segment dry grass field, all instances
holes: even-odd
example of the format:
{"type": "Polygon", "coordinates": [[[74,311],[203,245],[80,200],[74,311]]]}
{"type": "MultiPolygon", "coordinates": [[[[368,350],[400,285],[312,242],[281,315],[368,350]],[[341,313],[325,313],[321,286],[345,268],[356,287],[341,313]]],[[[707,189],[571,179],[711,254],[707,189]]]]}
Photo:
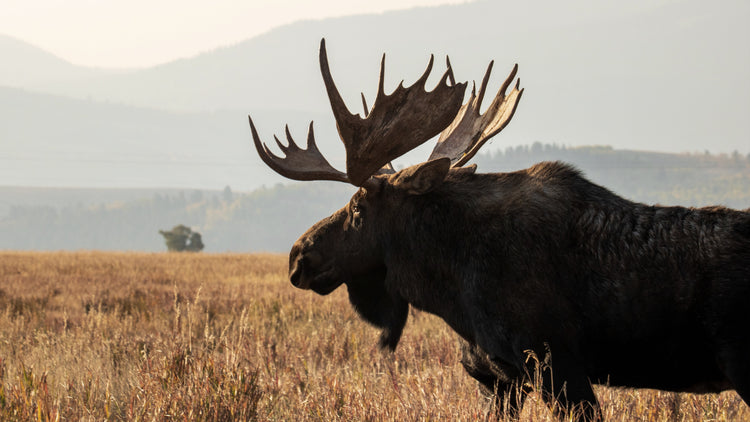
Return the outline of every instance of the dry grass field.
{"type": "MultiPolygon", "coordinates": [[[[141,254],[137,253],[29,253],[1,252],[0,257],[0,420],[147,420],[396,421],[439,420],[472,421],[484,418],[484,400],[475,382],[462,370],[457,338],[438,318],[413,311],[398,350],[391,355],[376,348],[378,332],[357,317],[347,302],[345,287],[326,298],[292,288],[286,279],[286,256],[270,255],[141,254]]],[[[702,396],[597,387],[606,421],[725,421],[750,420],[750,411],[734,392],[702,396]]],[[[532,394],[520,419],[527,421],[552,421],[552,413],[532,394]]]]}

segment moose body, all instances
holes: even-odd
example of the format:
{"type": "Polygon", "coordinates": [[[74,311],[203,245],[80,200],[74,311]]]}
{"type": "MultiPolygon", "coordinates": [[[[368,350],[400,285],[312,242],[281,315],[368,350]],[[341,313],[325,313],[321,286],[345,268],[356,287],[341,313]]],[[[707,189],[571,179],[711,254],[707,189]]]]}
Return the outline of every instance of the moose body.
{"type": "MultiPolygon", "coordinates": [[[[396,349],[411,306],[439,316],[465,340],[463,366],[490,394],[509,395],[510,414],[518,412],[532,369],[528,355],[531,351],[549,364],[542,376],[544,399],[581,407],[583,419],[596,417],[597,402],[591,383],[692,392],[716,392],[734,388],[747,404],[750,394],[750,212],[717,207],[695,208],[650,206],[626,200],[584,178],[576,169],[562,163],[546,162],[518,172],[483,174],[460,166],[510,120],[521,93],[516,87],[508,96],[504,94],[515,68],[484,116],[477,113],[490,71],[485,76],[479,96],[445,112],[456,120],[431,124],[441,130],[446,127],[431,160],[396,172],[386,163],[394,157],[390,129],[399,118],[377,107],[395,102],[408,109],[415,96],[432,94],[401,86],[390,96],[382,95],[382,82],[370,117],[358,120],[346,110],[331,79],[322,42],[321,68],[342,139],[347,147],[347,168],[357,168],[350,133],[377,133],[358,141],[360,150],[381,152],[378,160],[365,159],[370,170],[354,177],[355,171],[337,172],[319,154],[310,128],[307,150],[298,148],[287,131],[289,146],[279,144],[287,158],[277,158],[261,143],[251,119],[251,129],[260,157],[280,174],[300,180],[321,179],[347,181],[360,187],[346,206],[313,226],[294,243],[290,255],[289,277],[294,286],[326,295],[345,283],[353,307],[366,320],[382,329],[381,346],[396,349]],[[355,125],[370,125],[357,131],[355,125]]],[[[435,92],[455,89],[455,98],[464,96],[461,84],[446,85],[446,75],[435,92]]],[[[406,140],[416,145],[438,133],[430,129],[415,139],[412,132],[406,140]]]]}
{"type": "Polygon", "coordinates": [[[294,284],[325,294],[345,283],[352,303],[363,318],[384,329],[381,343],[394,349],[406,321],[408,305],[438,315],[467,342],[464,361],[467,371],[492,391],[514,393],[529,372],[526,356],[529,350],[540,356],[551,350],[550,391],[572,403],[596,402],[589,382],[677,391],[716,392],[735,387],[748,400],[750,373],[750,333],[747,329],[750,314],[750,213],[717,207],[699,209],[649,206],[628,201],[585,179],[575,169],[560,163],[541,163],[529,169],[513,173],[483,174],[447,170],[442,181],[437,173],[428,192],[414,193],[399,180],[402,173],[379,177],[380,185],[358,191],[347,206],[315,226],[297,241],[290,256],[290,277],[294,284]],[[309,254],[317,255],[311,264],[309,254]]]}

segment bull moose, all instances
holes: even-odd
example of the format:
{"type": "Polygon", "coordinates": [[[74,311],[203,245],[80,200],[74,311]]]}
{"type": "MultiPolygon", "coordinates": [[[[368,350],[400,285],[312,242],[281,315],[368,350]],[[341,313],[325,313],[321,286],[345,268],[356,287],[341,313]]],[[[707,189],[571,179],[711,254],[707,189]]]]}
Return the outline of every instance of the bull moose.
{"type": "Polygon", "coordinates": [[[528,390],[529,352],[548,357],[549,370],[542,372],[543,399],[580,408],[580,419],[598,418],[599,412],[592,384],[704,393],[735,389],[746,403],[750,401],[750,213],[716,206],[703,208],[652,206],[626,200],[584,178],[574,167],[558,162],[543,162],[518,172],[478,174],[475,166],[462,167],[485,142],[509,124],[523,92],[518,83],[507,93],[518,69],[516,65],[485,112],[479,113],[492,67],[491,62],[478,92],[474,89],[463,104],[467,82],[456,83],[450,63],[433,91],[424,89],[434,61],[411,87],[398,86],[392,94],[384,94],[384,55],[377,95],[369,111],[363,95],[364,117],[350,113],[332,79],[323,39],[319,57],[322,76],[346,155],[346,174],[333,168],[318,150],[310,123],[306,150],[298,146],[286,128],[287,146],[275,138],[285,157],[276,156],[260,139],[253,121],[249,119],[254,143],[262,160],[280,175],[297,180],[332,180],[350,183],[359,188],[347,205],[311,227],[291,247],[288,276],[295,287],[326,295],[345,283],[352,306],[365,320],[382,329],[380,346],[393,350],[397,346],[411,306],[441,317],[465,341],[463,366],[491,394],[510,396],[508,412],[516,415],[528,390]],[[394,172],[391,161],[439,134],[439,139],[428,161],[394,172]]]}

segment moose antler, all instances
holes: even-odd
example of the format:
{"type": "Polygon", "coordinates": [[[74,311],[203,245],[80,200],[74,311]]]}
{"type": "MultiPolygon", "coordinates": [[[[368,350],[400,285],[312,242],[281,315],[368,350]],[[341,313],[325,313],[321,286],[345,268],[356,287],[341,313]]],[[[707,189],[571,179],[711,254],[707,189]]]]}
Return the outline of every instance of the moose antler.
{"type": "Polygon", "coordinates": [[[328,63],[324,40],[321,40],[320,66],[339,134],[344,143],[347,155],[347,175],[354,184],[358,186],[387,163],[420,145],[439,133],[451,123],[459,110],[464,96],[466,83],[450,85],[446,84],[451,68],[446,71],[435,89],[429,93],[425,91],[425,83],[433,67],[434,57],[431,57],[427,68],[423,74],[414,84],[407,88],[401,83],[391,95],[385,95],[384,88],[385,54],[382,58],[377,96],[369,113],[363,118],[350,112],[346,106],[332,79],[328,63]]]}
{"type": "Polygon", "coordinates": [[[294,141],[289,131],[288,125],[284,128],[288,142],[288,146],[284,146],[275,135],[274,138],[278,146],[287,158],[281,158],[274,155],[266,145],[261,142],[256,129],[250,116],[248,116],[254,143],[262,160],[270,167],[278,173],[286,177],[296,180],[327,180],[349,182],[348,176],[332,167],[320,152],[315,142],[314,136],[313,123],[311,122],[308,130],[307,149],[301,149],[294,141]]]}
{"type": "Polygon", "coordinates": [[[450,61],[447,61],[447,69],[434,89],[428,92],[424,86],[435,62],[432,56],[424,73],[413,85],[404,88],[403,80],[392,94],[384,94],[385,54],[382,58],[377,96],[369,113],[363,94],[362,99],[365,110],[364,117],[351,113],[346,106],[331,76],[324,39],[320,43],[320,67],[339,134],[346,150],[346,174],[332,167],[319,151],[315,143],[312,122],[308,131],[307,149],[300,149],[286,127],[287,146],[283,145],[275,136],[276,143],[285,155],[284,159],[275,155],[260,139],[251,118],[249,122],[255,146],[262,160],[280,175],[297,180],[331,180],[347,182],[362,187],[373,174],[394,172],[390,161],[417,147],[436,135],[442,134],[430,158],[450,157],[454,168],[467,162],[485,142],[508,124],[523,91],[516,86],[507,97],[504,92],[517,71],[515,67],[484,116],[479,111],[492,65],[488,69],[477,98],[474,89],[468,102],[461,106],[467,83],[455,83],[450,61]]]}
{"type": "MultiPolygon", "coordinates": [[[[469,100],[462,106],[454,120],[441,134],[439,139],[429,158],[431,160],[443,157],[451,158],[452,167],[459,167],[468,162],[489,139],[501,131],[511,121],[524,89],[519,89],[520,79],[516,81],[515,86],[507,96],[506,91],[511,82],[515,78],[518,68],[517,63],[498,91],[495,98],[483,115],[479,112],[494,62],[490,61],[478,95],[474,86],[469,100]]],[[[451,62],[446,58],[449,68],[451,62]]]]}

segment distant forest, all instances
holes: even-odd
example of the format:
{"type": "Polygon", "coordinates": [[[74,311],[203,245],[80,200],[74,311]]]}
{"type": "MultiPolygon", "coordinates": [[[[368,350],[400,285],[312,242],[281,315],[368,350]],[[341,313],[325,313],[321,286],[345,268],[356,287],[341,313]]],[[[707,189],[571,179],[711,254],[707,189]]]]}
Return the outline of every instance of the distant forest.
{"type": "MultiPolygon", "coordinates": [[[[117,194],[107,191],[100,202],[90,196],[73,203],[62,203],[49,192],[23,204],[6,203],[5,215],[0,214],[0,249],[37,250],[127,250],[158,251],[167,250],[159,231],[183,224],[202,234],[206,252],[241,251],[261,251],[286,252],[297,237],[310,225],[344,205],[354,191],[353,186],[332,182],[306,182],[262,188],[249,193],[232,192],[228,186],[223,192],[197,190],[150,192],[149,196],[133,197],[123,200],[112,200],[117,194]]],[[[629,199],[652,204],[699,206],[719,204],[742,209],[750,208],[750,157],[735,153],[726,155],[698,154],[676,154],[615,150],[609,147],[568,147],[538,143],[531,146],[516,147],[493,153],[480,154],[474,160],[481,172],[510,171],[523,168],[540,161],[559,160],[573,164],[583,171],[589,179],[629,199]]]]}

